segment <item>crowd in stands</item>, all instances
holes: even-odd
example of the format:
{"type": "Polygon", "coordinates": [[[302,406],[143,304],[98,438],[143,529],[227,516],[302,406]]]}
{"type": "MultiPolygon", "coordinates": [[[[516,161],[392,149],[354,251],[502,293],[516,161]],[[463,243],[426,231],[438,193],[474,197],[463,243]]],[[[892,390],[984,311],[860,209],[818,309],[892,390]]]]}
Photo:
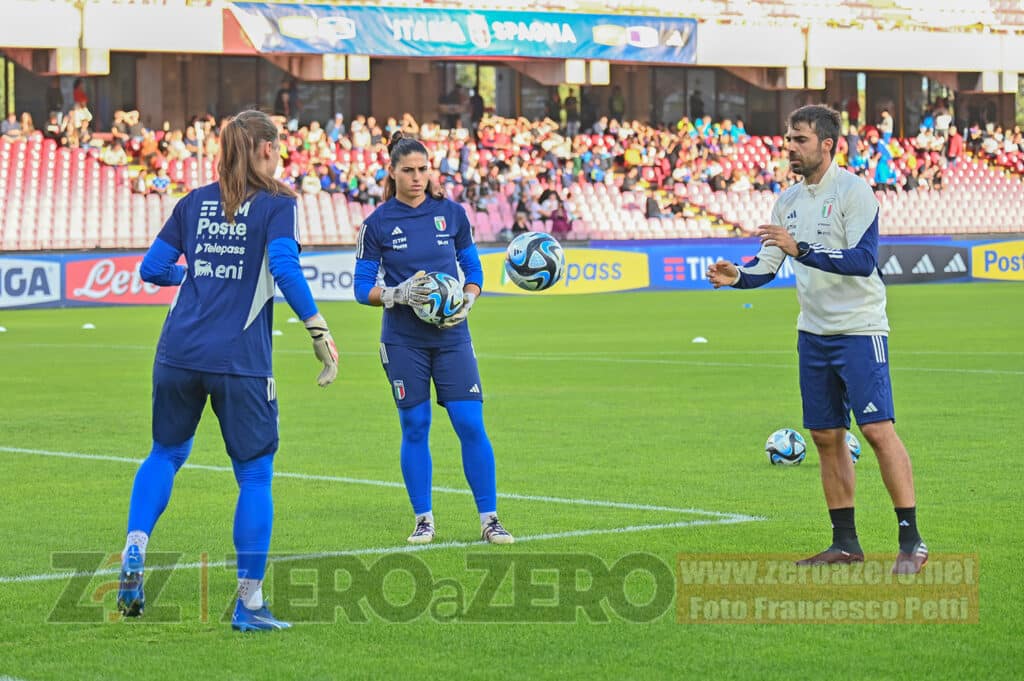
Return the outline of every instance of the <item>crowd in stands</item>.
{"type": "MultiPolygon", "coordinates": [[[[338,113],[330,121],[302,124],[286,115],[277,116],[281,127],[282,181],[303,194],[342,194],[347,201],[371,207],[382,200],[387,165],[386,142],[395,131],[421,139],[430,151],[435,172],[452,197],[481,212],[503,203],[499,238],[509,238],[540,223],[557,235],[569,234],[575,219],[575,193],[584,185],[614,185],[649,218],[692,216],[696,208],[687,198],[699,190],[713,193],[780,192],[794,181],[781,136],[750,136],[741,119],[683,118],[669,126],[621,119],[622,102],[618,102],[619,116],[580,116],[577,98],[572,94],[558,105],[553,102],[544,120],[499,117],[484,112],[469,118],[454,116],[443,126],[437,121],[419,123],[411,114],[383,119],[360,115],[350,122],[338,113]]],[[[872,125],[859,125],[857,113],[844,106],[844,130],[837,147],[837,161],[881,192],[924,192],[944,189],[947,169],[967,153],[985,156],[1020,173],[1024,170],[1024,145],[1020,130],[973,126],[962,136],[943,101],[927,112],[915,137],[895,138],[892,118],[886,110],[872,125]]],[[[145,128],[137,110],[116,110],[107,133],[95,134],[87,97],[76,85],[74,104],[65,115],[54,114],[40,131],[28,114],[7,117],[0,132],[11,141],[40,135],[62,146],[88,148],[104,165],[133,169],[124,176],[134,193],[184,193],[195,179],[183,171],[183,163],[201,156],[217,158],[222,124],[209,115],[194,116],[182,130],[165,122],[160,130],[145,128]]],[[[277,98],[287,106],[288,96],[277,98]]]]}

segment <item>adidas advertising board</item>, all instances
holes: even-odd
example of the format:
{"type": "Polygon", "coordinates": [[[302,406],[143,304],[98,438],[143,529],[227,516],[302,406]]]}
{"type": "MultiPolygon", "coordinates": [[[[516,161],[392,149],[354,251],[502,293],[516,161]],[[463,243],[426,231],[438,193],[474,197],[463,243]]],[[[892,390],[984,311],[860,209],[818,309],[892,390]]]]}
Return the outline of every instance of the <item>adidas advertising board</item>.
{"type": "Polygon", "coordinates": [[[965,247],[935,244],[905,244],[881,243],[878,250],[878,264],[883,280],[887,285],[907,283],[926,283],[940,281],[966,281],[970,279],[970,249],[965,247]]]}

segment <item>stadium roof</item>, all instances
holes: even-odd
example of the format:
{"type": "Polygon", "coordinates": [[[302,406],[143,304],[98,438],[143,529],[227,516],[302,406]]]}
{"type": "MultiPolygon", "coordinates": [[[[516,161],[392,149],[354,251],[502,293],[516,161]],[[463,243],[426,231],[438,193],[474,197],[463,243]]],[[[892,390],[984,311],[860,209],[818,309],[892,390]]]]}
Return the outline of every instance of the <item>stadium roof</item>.
{"type": "MultiPolygon", "coordinates": [[[[504,9],[520,11],[562,11],[601,14],[616,13],[689,17],[705,21],[724,21],[740,23],[784,23],[788,25],[822,23],[837,26],[861,26],[869,24],[884,28],[910,28],[936,30],[975,30],[1024,31],[1024,7],[1019,0],[575,0],[395,0],[351,1],[311,0],[307,4],[367,5],[396,7],[480,9],[504,9]]],[[[302,5],[306,0],[268,0],[302,5]]]]}

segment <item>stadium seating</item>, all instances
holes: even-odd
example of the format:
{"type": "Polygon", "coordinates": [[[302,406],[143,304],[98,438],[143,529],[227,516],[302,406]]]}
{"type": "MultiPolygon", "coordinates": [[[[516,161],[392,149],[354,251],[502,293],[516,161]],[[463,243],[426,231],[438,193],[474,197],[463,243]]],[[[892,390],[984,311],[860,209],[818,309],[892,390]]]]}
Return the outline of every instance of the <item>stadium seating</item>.
{"type": "MultiPolygon", "coordinates": [[[[131,192],[126,169],[102,165],[93,151],[59,148],[50,141],[9,142],[0,140],[0,250],[9,251],[147,247],[172,211],[177,198],[166,194],[139,195],[131,192]]],[[[568,239],[680,239],[730,236],[749,232],[768,220],[775,195],[765,191],[713,191],[706,182],[676,183],[674,190],[685,206],[682,215],[670,218],[646,218],[644,195],[620,190],[613,184],[575,184],[568,188],[568,208],[574,219],[568,239]]],[[[991,164],[977,159],[965,159],[946,170],[946,187],[940,191],[878,192],[882,233],[907,235],[1024,232],[1024,206],[1018,199],[1024,187],[1019,174],[1024,155],[1017,154],[994,157],[991,164]]],[[[310,245],[354,245],[360,224],[373,208],[347,200],[344,194],[320,193],[299,198],[299,224],[302,241],[310,245]]],[[[504,195],[480,210],[464,203],[480,242],[494,241],[513,220],[511,204],[504,195]]],[[[757,137],[737,147],[730,164],[750,168],[768,164],[770,146],[757,137]]],[[[170,163],[170,177],[194,186],[200,181],[199,165],[192,159],[170,163]]],[[[202,176],[206,182],[214,178],[214,165],[207,159],[202,176]]],[[[538,220],[533,228],[550,231],[550,223],[538,220]]],[[[905,161],[898,159],[899,171],[905,170],[905,161]]]]}

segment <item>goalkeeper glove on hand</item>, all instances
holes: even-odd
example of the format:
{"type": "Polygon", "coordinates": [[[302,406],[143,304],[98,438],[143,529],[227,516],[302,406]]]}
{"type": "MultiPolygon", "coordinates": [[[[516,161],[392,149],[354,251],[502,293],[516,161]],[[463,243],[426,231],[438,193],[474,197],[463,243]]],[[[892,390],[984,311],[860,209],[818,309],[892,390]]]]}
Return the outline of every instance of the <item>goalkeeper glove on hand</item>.
{"type": "Polygon", "coordinates": [[[394,287],[382,287],[380,298],[384,307],[390,309],[396,304],[407,305],[421,305],[426,302],[430,291],[425,285],[425,273],[422,269],[394,287]]]}
{"type": "Polygon", "coordinates": [[[440,323],[439,326],[444,329],[453,327],[465,321],[471,308],[477,298],[477,294],[469,292],[464,292],[464,298],[462,306],[456,314],[440,323]]]}
{"type": "Polygon", "coordinates": [[[313,341],[313,349],[318,360],[323,363],[323,368],[317,378],[317,384],[324,388],[336,379],[338,372],[338,353],[335,342],[322,315],[318,314],[303,322],[313,341]]]}

